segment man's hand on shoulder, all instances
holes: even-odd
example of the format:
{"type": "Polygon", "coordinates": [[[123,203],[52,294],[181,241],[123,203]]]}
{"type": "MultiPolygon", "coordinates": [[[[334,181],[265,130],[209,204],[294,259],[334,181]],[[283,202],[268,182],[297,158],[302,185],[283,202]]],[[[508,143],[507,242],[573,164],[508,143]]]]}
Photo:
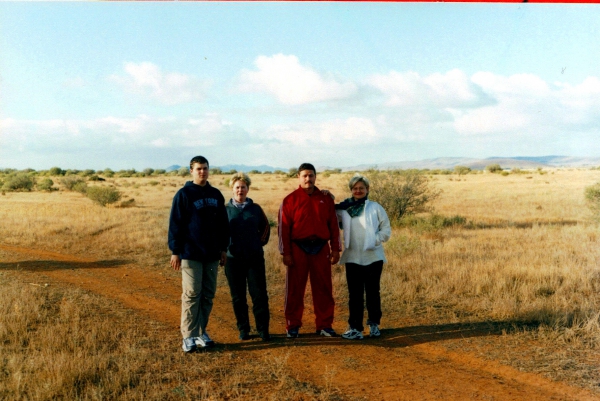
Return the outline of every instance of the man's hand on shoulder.
{"type": "Polygon", "coordinates": [[[334,199],[335,201],[335,197],[328,189],[324,189],[320,191],[322,192],[322,193],[327,196],[327,195],[331,197],[333,201],[334,199]]]}

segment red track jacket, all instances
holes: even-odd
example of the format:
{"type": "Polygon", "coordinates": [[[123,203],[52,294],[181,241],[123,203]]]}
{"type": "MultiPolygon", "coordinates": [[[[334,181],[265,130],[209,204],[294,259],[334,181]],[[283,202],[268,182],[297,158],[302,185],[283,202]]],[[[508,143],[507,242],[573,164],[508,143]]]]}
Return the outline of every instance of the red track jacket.
{"type": "Polygon", "coordinates": [[[281,255],[287,255],[291,254],[291,240],[313,239],[317,238],[325,240],[329,240],[331,249],[341,251],[339,228],[333,201],[330,196],[323,194],[316,186],[310,197],[299,185],[299,188],[285,197],[280,208],[278,220],[279,244],[279,250],[281,255]]]}

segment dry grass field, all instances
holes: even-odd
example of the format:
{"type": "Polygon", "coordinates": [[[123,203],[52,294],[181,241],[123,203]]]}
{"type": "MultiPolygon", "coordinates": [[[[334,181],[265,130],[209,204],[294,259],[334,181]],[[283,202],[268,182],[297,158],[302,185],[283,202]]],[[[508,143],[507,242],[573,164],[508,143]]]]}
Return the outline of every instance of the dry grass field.
{"type": "MultiPolygon", "coordinates": [[[[600,399],[600,232],[584,199],[584,188],[600,181],[599,170],[560,169],[519,174],[430,175],[430,186],[443,191],[433,205],[435,217],[426,213],[396,227],[385,249],[388,259],[382,279],[383,339],[365,341],[359,345],[337,339],[330,342],[312,335],[297,343],[277,336],[271,344],[238,342],[225,276],[220,272],[218,292],[209,330],[221,346],[212,352],[182,355],[178,330],[179,292],[178,274],[170,270],[166,237],[172,195],[190,178],[175,176],[112,179],[87,185],[113,186],[124,194],[120,206],[101,207],[79,193],[62,189],[51,192],[5,192],[0,198],[0,399],[269,399],[273,400],[450,399],[600,399]]],[[[255,174],[249,195],[275,223],[281,198],[297,187],[297,180],[274,174],[255,174]]],[[[266,249],[267,267],[273,334],[283,334],[284,269],[277,251],[276,228],[266,249]]],[[[347,294],[343,266],[333,266],[337,331],[345,330],[347,294]]],[[[349,195],[346,184],[351,174],[319,174],[316,185],[330,190],[341,200],[349,195]]],[[[230,198],[226,175],[214,175],[208,180],[230,198]]],[[[313,333],[311,308],[307,308],[303,333],[313,333]]]]}

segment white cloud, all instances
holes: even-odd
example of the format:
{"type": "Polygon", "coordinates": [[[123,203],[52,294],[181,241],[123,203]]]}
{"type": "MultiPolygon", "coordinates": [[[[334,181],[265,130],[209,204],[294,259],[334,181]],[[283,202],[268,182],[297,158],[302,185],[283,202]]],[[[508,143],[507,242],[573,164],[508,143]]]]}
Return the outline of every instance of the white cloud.
{"type": "Polygon", "coordinates": [[[183,74],[175,72],[165,73],[155,64],[148,62],[137,63],[129,62],[124,63],[124,71],[126,75],[113,75],[108,79],[121,85],[128,91],[153,98],[165,104],[171,105],[184,103],[197,102],[204,99],[205,93],[209,86],[209,82],[201,80],[191,75],[183,74]]]}
{"type": "Polygon", "coordinates": [[[391,106],[406,106],[452,108],[463,108],[478,107],[482,105],[489,104],[494,100],[484,93],[479,85],[467,77],[464,72],[454,69],[444,74],[437,73],[424,77],[414,71],[404,72],[391,71],[390,73],[373,75],[367,79],[368,83],[383,93],[387,98],[386,105],[391,106]]]}
{"type": "Polygon", "coordinates": [[[343,83],[333,78],[323,76],[311,68],[300,64],[297,56],[278,54],[271,57],[263,56],[257,57],[254,63],[258,70],[253,71],[245,70],[241,73],[239,90],[246,92],[265,92],[270,94],[286,105],[298,105],[347,98],[356,92],[356,85],[349,82],[343,83]]]}
{"type": "Polygon", "coordinates": [[[455,114],[455,127],[458,133],[466,135],[492,135],[503,134],[507,140],[519,137],[529,136],[540,139],[560,135],[574,135],[580,132],[587,131],[600,121],[600,79],[593,77],[587,79],[579,85],[574,86],[560,83],[549,84],[533,74],[518,74],[506,77],[487,72],[473,74],[473,81],[497,100],[496,104],[455,114]]]}

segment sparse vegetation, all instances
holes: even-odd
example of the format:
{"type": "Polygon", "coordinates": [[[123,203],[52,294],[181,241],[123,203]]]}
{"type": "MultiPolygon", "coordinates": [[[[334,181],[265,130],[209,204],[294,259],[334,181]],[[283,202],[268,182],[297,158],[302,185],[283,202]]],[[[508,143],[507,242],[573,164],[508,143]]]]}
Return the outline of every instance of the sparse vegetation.
{"type": "Polygon", "coordinates": [[[37,181],[36,186],[38,190],[43,191],[52,191],[54,183],[52,179],[48,178],[44,178],[42,179],[37,181]]]}
{"type": "Polygon", "coordinates": [[[485,170],[491,173],[498,173],[502,171],[503,170],[501,166],[498,164],[493,164],[486,166],[485,170]]]}
{"type": "MultiPolygon", "coordinates": [[[[385,245],[387,261],[382,276],[383,326],[385,330],[406,330],[402,338],[410,337],[412,328],[443,325],[498,324],[510,329],[500,335],[435,342],[434,348],[454,347],[497,360],[528,372],[539,372],[552,379],[599,391],[597,354],[600,343],[600,236],[596,222],[589,222],[589,205],[600,200],[600,170],[556,170],[554,175],[503,178],[496,174],[473,174],[458,183],[439,176],[425,181],[428,190],[444,194],[430,199],[420,211],[435,208],[435,212],[405,213],[393,229],[392,238],[385,245]]],[[[229,304],[216,315],[209,328],[224,328],[210,333],[218,340],[227,333],[234,339],[216,352],[183,357],[176,325],[179,311],[172,312],[167,328],[113,300],[80,291],[75,288],[101,271],[46,258],[28,258],[16,254],[9,263],[10,251],[2,251],[0,297],[0,398],[5,399],[143,399],[252,399],[253,393],[244,390],[258,388],[265,399],[346,400],[334,388],[300,381],[293,372],[297,364],[294,352],[322,358],[336,346],[310,339],[300,347],[283,342],[252,352],[237,343],[234,317],[229,304]],[[67,283],[64,289],[31,285],[31,277],[57,276],[86,274],[67,283]]],[[[170,268],[165,239],[172,196],[185,180],[175,174],[159,178],[162,185],[152,185],[148,178],[110,179],[132,203],[134,194],[140,207],[122,208],[97,208],[87,199],[72,193],[8,192],[0,200],[0,237],[5,245],[49,251],[112,263],[134,258],[133,267],[156,276],[157,288],[145,288],[143,293],[153,297],[153,305],[168,308],[176,304],[180,278],[170,268]],[[175,295],[160,292],[171,286],[175,295]]],[[[298,186],[293,178],[285,182],[270,175],[256,175],[250,196],[263,207],[273,229],[271,241],[265,248],[269,294],[273,310],[272,329],[275,335],[284,332],[280,322],[285,281],[276,239],[276,217],[281,199],[298,186]]],[[[337,306],[335,323],[336,329],[345,327],[347,295],[344,268],[332,268],[337,306]]],[[[334,191],[338,201],[348,196],[347,182],[352,173],[318,175],[317,186],[334,191]]],[[[366,172],[375,191],[379,178],[403,185],[412,171],[366,172]]],[[[133,287],[128,287],[133,280],[119,275],[114,284],[123,288],[112,297],[120,302],[133,287]]],[[[343,356],[348,368],[367,369],[361,353],[343,356]]],[[[380,349],[393,355],[400,349],[390,335],[380,349]]],[[[221,270],[218,296],[230,302],[221,270]]],[[[214,180],[227,198],[231,192],[220,177],[214,180]]],[[[15,170],[1,174],[2,181],[15,170]]],[[[307,331],[312,329],[310,319],[306,319],[307,331]]],[[[377,349],[377,342],[363,349],[377,349]]]]}
{"type": "Polygon", "coordinates": [[[87,188],[86,193],[89,198],[96,203],[102,206],[112,204],[120,200],[122,196],[121,192],[116,189],[112,187],[98,186],[91,186],[87,188]]]}
{"type": "Polygon", "coordinates": [[[2,190],[9,191],[31,191],[35,184],[35,179],[28,174],[24,172],[10,173],[3,181],[2,190]]]}
{"type": "Polygon", "coordinates": [[[85,194],[87,189],[87,184],[85,180],[81,177],[74,175],[68,175],[60,179],[60,183],[64,186],[66,190],[71,191],[79,192],[85,194]]]}
{"type": "Polygon", "coordinates": [[[426,176],[416,171],[400,172],[390,172],[388,173],[371,171],[369,178],[371,182],[369,194],[370,198],[383,206],[392,222],[398,222],[405,216],[428,211],[430,210],[431,204],[440,194],[440,191],[432,188],[426,176]]]}
{"type": "Polygon", "coordinates": [[[454,168],[454,172],[459,176],[467,174],[471,172],[471,168],[464,166],[455,166],[454,168]]]}

